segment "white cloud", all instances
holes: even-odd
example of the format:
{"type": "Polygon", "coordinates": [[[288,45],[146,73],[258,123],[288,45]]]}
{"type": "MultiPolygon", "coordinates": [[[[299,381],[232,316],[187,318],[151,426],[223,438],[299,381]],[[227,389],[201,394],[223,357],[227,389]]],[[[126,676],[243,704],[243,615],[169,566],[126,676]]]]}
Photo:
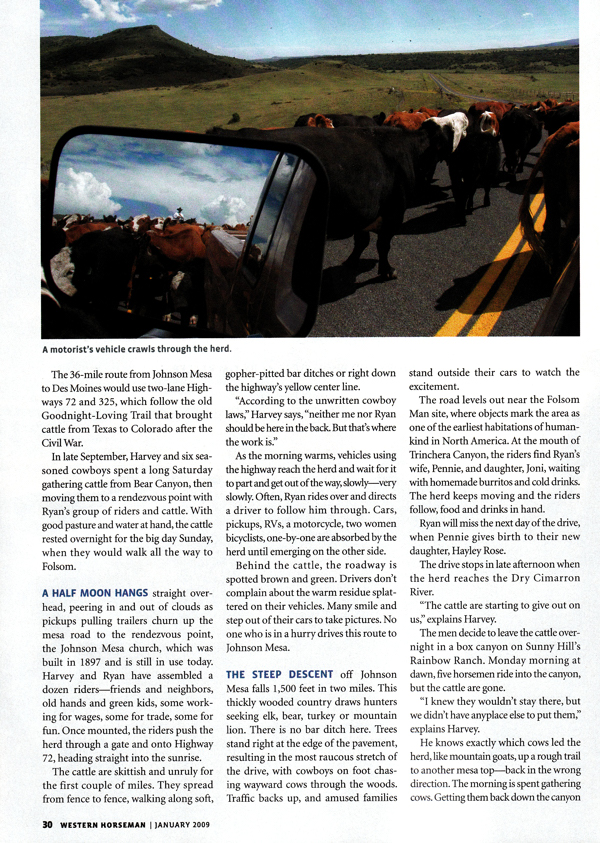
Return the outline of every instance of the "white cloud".
{"type": "Polygon", "coordinates": [[[100,182],[89,172],[77,172],[70,166],[65,172],[66,177],[65,181],[60,181],[57,185],[55,195],[55,210],[59,213],[69,213],[73,212],[94,214],[94,216],[115,214],[122,206],[110,198],[112,192],[110,186],[105,182],[100,182]]]}
{"type": "Polygon", "coordinates": [[[222,193],[210,203],[201,207],[201,215],[205,221],[219,220],[219,224],[226,223],[230,225],[234,225],[247,222],[249,213],[247,204],[242,197],[231,196],[227,197],[222,193]]]}
{"type": "Polygon", "coordinates": [[[533,17],[533,14],[531,13],[524,13],[523,12],[522,17],[533,17]]]}
{"type": "Polygon", "coordinates": [[[121,23],[131,23],[137,21],[137,16],[131,12],[127,6],[115,0],[79,0],[80,5],[88,11],[81,16],[85,19],[91,19],[97,21],[109,21],[121,23]]]}
{"type": "MultiPolygon", "coordinates": [[[[254,212],[272,162],[277,153],[223,147],[219,145],[106,136],[84,135],[69,142],[62,153],[58,181],[68,183],[74,181],[69,173],[93,173],[95,182],[111,186],[112,192],[122,203],[121,216],[128,216],[134,203],[138,213],[150,206],[172,214],[174,208],[182,205],[185,217],[195,217],[199,222],[230,223],[245,223],[254,212]]],[[[71,198],[69,206],[56,211],[61,213],[75,209],[71,198]]],[[[87,212],[88,208],[79,204],[76,210],[87,212]]]]}
{"type": "Polygon", "coordinates": [[[41,7],[40,9],[40,19],[43,19],[45,16],[45,12],[41,7]]]}
{"type": "Polygon", "coordinates": [[[141,13],[160,12],[186,12],[203,10],[210,7],[221,5],[222,0],[138,0],[135,3],[135,9],[141,13]]]}

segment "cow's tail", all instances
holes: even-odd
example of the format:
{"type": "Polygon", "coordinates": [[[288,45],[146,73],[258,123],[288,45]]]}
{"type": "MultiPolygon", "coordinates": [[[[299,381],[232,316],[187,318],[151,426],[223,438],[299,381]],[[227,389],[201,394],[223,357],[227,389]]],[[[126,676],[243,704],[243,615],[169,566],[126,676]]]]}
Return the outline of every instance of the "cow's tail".
{"type": "Polygon", "coordinates": [[[529,244],[534,252],[540,256],[545,263],[550,267],[551,261],[540,233],[535,229],[534,220],[531,212],[530,203],[531,189],[535,178],[540,169],[540,158],[532,168],[519,209],[519,220],[524,238],[529,244]]]}

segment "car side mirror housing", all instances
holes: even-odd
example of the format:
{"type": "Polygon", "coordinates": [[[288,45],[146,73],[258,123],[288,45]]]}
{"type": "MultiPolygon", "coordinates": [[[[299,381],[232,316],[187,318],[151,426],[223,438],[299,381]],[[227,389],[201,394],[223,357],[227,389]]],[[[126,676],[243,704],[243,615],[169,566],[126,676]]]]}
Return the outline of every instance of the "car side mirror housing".
{"type": "MultiPolygon", "coordinates": [[[[62,136],[53,154],[49,179],[42,189],[42,262],[46,280],[63,318],[72,317],[72,337],[193,336],[236,337],[259,336],[306,336],[315,321],[319,300],[328,205],[328,180],[315,155],[297,145],[270,141],[266,130],[264,141],[182,133],[81,126],[62,136]]],[[[52,308],[43,311],[42,336],[53,336],[52,308]]]]}

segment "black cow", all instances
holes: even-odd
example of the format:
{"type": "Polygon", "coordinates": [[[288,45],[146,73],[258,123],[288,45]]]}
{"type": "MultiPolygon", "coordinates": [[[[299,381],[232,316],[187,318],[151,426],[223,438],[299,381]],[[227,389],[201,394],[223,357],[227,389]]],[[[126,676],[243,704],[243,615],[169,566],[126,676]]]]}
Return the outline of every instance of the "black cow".
{"type": "Polygon", "coordinates": [[[197,258],[188,261],[171,259],[151,242],[148,235],[145,235],[138,255],[133,283],[132,307],[147,315],[163,318],[167,321],[173,321],[173,313],[178,312],[180,316],[180,325],[187,327],[199,326],[204,332],[207,319],[204,289],[205,259],[197,258]]]}
{"type": "MultiPolygon", "coordinates": [[[[344,264],[355,264],[368,244],[370,230],[378,233],[379,274],[388,280],[397,276],[388,259],[391,239],[400,229],[406,209],[425,186],[427,175],[438,161],[446,160],[452,152],[454,135],[451,125],[441,126],[433,119],[425,121],[419,130],[411,132],[385,127],[366,129],[344,127],[332,131],[316,132],[301,128],[268,131],[269,139],[302,145],[314,153],[321,162],[328,176],[330,189],[330,204],[327,237],[334,240],[354,236],[354,250],[344,264]]],[[[266,135],[260,130],[244,129],[239,132],[240,136],[262,139],[266,135]]]]}
{"type": "Polygon", "coordinates": [[[580,118],[579,102],[576,103],[569,103],[561,104],[551,109],[545,113],[543,117],[545,127],[549,135],[553,134],[560,128],[570,122],[578,122],[580,118]]]}
{"type": "Polygon", "coordinates": [[[483,187],[485,192],[483,204],[485,208],[490,205],[490,190],[492,185],[496,183],[501,159],[499,139],[491,134],[474,130],[467,134],[449,160],[449,171],[454,199],[456,204],[458,220],[460,224],[466,224],[466,214],[472,213],[474,201],[474,195],[478,187],[483,187]]]}
{"type": "MultiPolygon", "coordinates": [[[[333,123],[334,128],[342,126],[346,126],[368,128],[376,125],[375,119],[364,115],[356,115],[345,113],[339,113],[333,114],[322,114],[333,123]]],[[[317,113],[312,113],[299,117],[295,122],[294,127],[300,127],[308,125],[309,118],[317,116],[317,113]]]]}
{"type": "Polygon", "coordinates": [[[121,303],[137,315],[159,319],[176,310],[181,314],[181,325],[195,326],[198,320],[204,330],[206,321],[203,305],[204,262],[183,263],[171,260],[151,244],[147,234],[137,235],[129,231],[117,228],[85,234],[72,244],[71,257],[74,267],[72,282],[77,291],[72,303],[104,315],[113,314],[121,303]],[[187,272],[183,283],[177,276],[181,269],[187,272]]]}
{"type": "Polygon", "coordinates": [[[146,239],[142,236],[118,227],[102,231],[88,232],[71,245],[71,257],[74,267],[72,282],[78,293],[72,300],[79,306],[91,305],[95,311],[112,313],[122,302],[130,309],[139,313],[154,306],[154,299],[166,297],[173,272],[169,272],[160,258],[150,253],[146,239]]]}
{"type": "Polygon", "coordinates": [[[118,227],[99,231],[88,232],[76,240],[71,247],[71,257],[74,267],[72,282],[77,291],[74,301],[82,305],[89,303],[102,310],[114,310],[122,300],[127,299],[127,292],[138,247],[137,242],[132,233],[118,227]]]}
{"type": "Polygon", "coordinates": [[[500,134],[505,152],[504,169],[509,173],[509,181],[514,182],[516,178],[516,173],[522,173],[525,161],[529,152],[541,141],[542,126],[537,116],[530,111],[516,107],[504,115],[500,122],[500,134]]]}

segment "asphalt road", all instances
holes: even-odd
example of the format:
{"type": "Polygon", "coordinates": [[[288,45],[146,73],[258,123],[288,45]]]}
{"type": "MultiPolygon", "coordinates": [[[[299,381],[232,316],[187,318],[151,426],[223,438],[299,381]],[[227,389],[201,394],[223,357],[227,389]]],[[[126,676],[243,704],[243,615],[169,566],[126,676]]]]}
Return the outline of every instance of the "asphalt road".
{"type": "Polygon", "coordinates": [[[529,174],[546,136],[545,131],[542,142],[528,157],[523,174],[510,186],[502,172],[499,185],[491,190],[491,206],[483,207],[483,189],[476,191],[473,216],[467,217],[467,226],[456,225],[447,165],[439,164],[429,193],[418,206],[407,211],[401,233],[393,238],[389,261],[397,269],[398,278],[391,280],[382,280],[377,273],[376,239],[374,233],[356,271],[350,273],[340,266],[352,250],[352,239],[326,243],[320,308],[310,336],[397,336],[472,335],[511,336],[530,335],[548,299],[553,283],[540,260],[527,249],[518,232],[518,209],[529,174]]]}

